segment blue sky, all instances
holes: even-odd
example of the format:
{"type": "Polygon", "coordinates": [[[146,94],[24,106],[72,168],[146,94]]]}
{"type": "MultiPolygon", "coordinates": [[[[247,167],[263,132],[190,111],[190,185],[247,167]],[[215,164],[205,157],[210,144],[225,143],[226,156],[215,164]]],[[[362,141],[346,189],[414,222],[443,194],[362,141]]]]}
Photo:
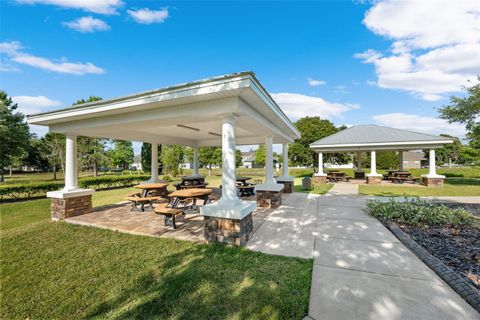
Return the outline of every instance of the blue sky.
{"type": "MultiPolygon", "coordinates": [[[[480,73],[480,10],[473,1],[446,2],[440,5],[438,1],[394,2],[382,1],[252,2],[218,2],[91,0],[2,0],[1,5],[0,59],[1,63],[0,86],[19,103],[20,109],[28,114],[67,106],[78,99],[94,95],[108,98],[238,71],[252,70],[293,121],[304,115],[319,115],[336,123],[351,125],[373,123],[432,133],[447,133],[462,136],[465,130],[459,125],[449,125],[438,119],[435,108],[447,103],[449,95],[461,95],[461,87],[480,73]]],[[[34,128],[40,134],[45,130],[34,128]]]]}

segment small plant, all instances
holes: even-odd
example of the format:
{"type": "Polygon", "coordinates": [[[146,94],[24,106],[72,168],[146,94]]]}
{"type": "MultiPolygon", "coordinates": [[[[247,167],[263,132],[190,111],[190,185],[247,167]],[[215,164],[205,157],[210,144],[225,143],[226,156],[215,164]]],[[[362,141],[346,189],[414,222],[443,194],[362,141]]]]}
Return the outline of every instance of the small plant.
{"type": "Polygon", "coordinates": [[[364,211],[373,216],[379,218],[383,218],[416,226],[427,225],[442,225],[465,226],[473,225],[477,219],[469,212],[463,209],[451,209],[444,205],[438,204],[431,201],[423,200],[417,198],[411,199],[405,198],[405,201],[396,201],[392,198],[388,202],[384,202],[377,200],[368,200],[364,211]]]}
{"type": "Polygon", "coordinates": [[[166,182],[171,182],[172,180],[172,178],[168,175],[166,175],[162,177],[162,180],[166,182]]]}

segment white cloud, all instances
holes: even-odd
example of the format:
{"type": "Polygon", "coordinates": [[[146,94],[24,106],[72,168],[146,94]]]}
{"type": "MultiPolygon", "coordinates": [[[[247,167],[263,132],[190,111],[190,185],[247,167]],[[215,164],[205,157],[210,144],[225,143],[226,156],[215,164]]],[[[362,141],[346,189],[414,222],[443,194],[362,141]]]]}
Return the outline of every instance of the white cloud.
{"type": "Polygon", "coordinates": [[[475,83],[476,75],[480,73],[480,7],[476,1],[463,0],[457,1],[442,0],[408,1],[395,1],[383,0],[375,2],[373,6],[365,15],[364,24],[376,34],[384,36],[393,41],[389,52],[381,53],[372,49],[353,55],[357,58],[374,65],[378,79],[376,85],[383,88],[404,90],[425,100],[434,101],[445,98],[445,94],[461,91],[462,86],[466,85],[469,80],[475,83]]]}
{"type": "Polygon", "coordinates": [[[166,8],[159,10],[153,10],[146,8],[142,8],[144,9],[132,10],[127,10],[127,13],[137,22],[143,24],[162,23],[169,17],[169,13],[167,8],[166,8]]]}
{"type": "Polygon", "coordinates": [[[31,66],[37,68],[60,73],[79,75],[90,74],[103,74],[105,71],[101,68],[96,66],[91,63],[79,63],[69,62],[63,59],[60,61],[53,61],[46,58],[40,57],[20,51],[23,48],[19,42],[13,41],[15,42],[6,42],[0,43],[0,53],[6,54],[10,61],[31,66]]]}
{"type": "MultiPolygon", "coordinates": [[[[50,99],[44,96],[13,96],[12,99],[14,102],[18,104],[18,111],[22,112],[23,114],[27,115],[49,111],[64,104],[59,101],[50,99]]],[[[48,128],[44,126],[33,125],[29,125],[30,131],[40,137],[44,136],[48,132],[48,128]]]]}
{"type": "Polygon", "coordinates": [[[117,9],[123,6],[123,2],[120,0],[16,0],[17,3],[24,4],[29,4],[31,5],[36,4],[53,5],[65,8],[72,9],[79,9],[99,14],[117,14],[117,9]]]}
{"type": "Polygon", "coordinates": [[[454,124],[450,124],[445,120],[437,118],[403,113],[390,113],[388,114],[381,114],[373,117],[377,124],[395,128],[420,132],[438,135],[439,134],[449,134],[453,136],[461,137],[465,137],[465,126],[454,124]]]}
{"type": "Polygon", "coordinates": [[[321,80],[317,80],[312,78],[308,78],[307,80],[309,85],[312,86],[316,86],[325,85],[326,83],[325,81],[321,80]]]}
{"type": "Polygon", "coordinates": [[[319,97],[310,96],[293,93],[276,93],[271,95],[288,117],[294,121],[302,117],[309,116],[319,116],[323,118],[328,118],[335,117],[342,118],[343,114],[344,113],[352,109],[357,109],[360,107],[355,104],[346,104],[327,101],[319,97]]]}
{"type": "Polygon", "coordinates": [[[54,107],[62,106],[62,103],[59,101],[50,99],[44,96],[13,96],[12,99],[14,102],[18,104],[18,111],[19,111],[27,115],[32,114],[39,113],[51,110],[54,107]]]}
{"type": "Polygon", "coordinates": [[[70,28],[83,33],[88,33],[98,31],[105,31],[110,29],[109,25],[102,20],[94,18],[90,16],[85,16],[69,22],[64,22],[63,24],[70,28]]]}

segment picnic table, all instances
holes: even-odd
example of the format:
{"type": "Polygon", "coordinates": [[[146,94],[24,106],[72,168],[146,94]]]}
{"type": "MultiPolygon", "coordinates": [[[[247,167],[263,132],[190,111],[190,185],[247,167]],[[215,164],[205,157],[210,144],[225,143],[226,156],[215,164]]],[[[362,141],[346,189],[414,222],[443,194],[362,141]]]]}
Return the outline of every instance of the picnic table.
{"type": "Polygon", "coordinates": [[[173,185],[175,186],[177,190],[193,188],[205,188],[208,184],[209,183],[205,183],[205,179],[204,177],[190,176],[186,176],[181,178],[183,182],[173,185]]]}
{"type": "Polygon", "coordinates": [[[253,179],[250,177],[243,177],[241,176],[236,178],[237,183],[239,183],[246,186],[247,185],[249,185],[249,183],[247,183],[247,181],[253,179]]]}
{"type": "Polygon", "coordinates": [[[210,202],[209,196],[212,192],[212,189],[198,188],[191,188],[187,189],[182,189],[171,192],[168,196],[171,199],[169,203],[162,204],[154,208],[154,212],[164,216],[164,222],[165,226],[170,226],[174,229],[176,229],[176,224],[175,220],[177,215],[181,214],[185,215],[185,210],[192,208],[196,208],[196,200],[200,199],[204,200],[204,204],[210,202]],[[180,202],[193,199],[193,205],[189,207],[190,206],[179,206],[180,202]]]}
{"type": "Polygon", "coordinates": [[[345,181],[349,182],[350,178],[351,177],[347,177],[345,172],[335,171],[329,171],[327,175],[327,179],[332,182],[345,181]]]}
{"type": "Polygon", "coordinates": [[[411,179],[411,173],[407,171],[394,171],[396,172],[392,172],[392,177],[391,179],[393,183],[402,183],[411,179]]]}
{"type": "Polygon", "coordinates": [[[167,188],[168,184],[164,183],[148,183],[146,184],[141,184],[134,187],[142,191],[138,193],[131,194],[125,197],[125,201],[126,200],[131,202],[131,211],[138,211],[145,212],[145,205],[148,204],[149,205],[149,209],[154,210],[153,203],[156,202],[167,201],[166,197],[168,193],[167,188]]]}

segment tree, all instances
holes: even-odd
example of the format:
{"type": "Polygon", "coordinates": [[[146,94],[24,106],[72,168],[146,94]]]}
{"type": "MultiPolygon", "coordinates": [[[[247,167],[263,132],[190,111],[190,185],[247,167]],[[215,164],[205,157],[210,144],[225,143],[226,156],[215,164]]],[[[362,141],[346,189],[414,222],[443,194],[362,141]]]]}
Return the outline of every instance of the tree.
{"type": "Polygon", "coordinates": [[[30,136],[28,126],[25,121],[24,116],[22,113],[16,111],[18,105],[10,99],[5,91],[0,91],[0,182],[4,182],[4,168],[13,164],[14,159],[20,157],[26,150],[30,136]]]}
{"type": "Polygon", "coordinates": [[[127,169],[129,165],[133,162],[134,153],[132,143],[131,141],[115,140],[113,149],[111,153],[113,165],[120,167],[123,169],[127,169]]]}
{"type": "Polygon", "coordinates": [[[58,179],[57,178],[57,167],[61,167],[63,171],[65,160],[65,135],[57,133],[49,132],[41,139],[41,153],[43,157],[47,159],[49,164],[52,166],[54,175],[54,180],[58,179]]]}
{"type": "MultiPolygon", "coordinates": [[[[98,176],[98,171],[97,169],[101,163],[103,163],[108,159],[108,155],[105,149],[105,146],[107,142],[107,139],[92,137],[80,136],[77,141],[79,157],[78,156],[79,162],[81,167],[92,168],[94,176],[98,176]]],[[[91,96],[87,99],[81,99],[76,101],[73,105],[74,107],[83,104],[98,101],[103,99],[97,96],[91,96]]]]}
{"type": "MultiPolygon", "coordinates": [[[[460,139],[447,134],[440,134],[440,136],[449,138],[453,140],[453,144],[447,144],[440,148],[436,149],[435,155],[437,163],[448,163],[450,167],[453,162],[457,162],[460,157],[462,146],[460,139]]],[[[424,150],[425,154],[428,159],[428,150],[424,150]]]]}
{"type": "Polygon", "coordinates": [[[450,104],[444,106],[439,109],[440,114],[440,118],[447,120],[450,123],[459,123],[465,125],[467,132],[467,137],[472,148],[480,148],[480,77],[478,77],[479,82],[477,84],[464,88],[467,94],[466,96],[462,98],[453,96],[450,99],[450,104]]]}
{"type": "Polygon", "coordinates": [[[293,144],[290,145],[289,158],[294,165],[314,165],[318,163],[318,159],[315,152],[310,148],[310,144],[314,142],[337,132],[339,130],[328,120],[323,120],[319,116],[314,117],[304,117],[295,122],[295,126],[301,132],[301,138],[296,140],[293,144]]]}
{"type": "Polygon", "coordinates": [[[377,167],[380,169],[395,169],[399,167],[399,156],[396,152],[392,151],[387,151],[383,152],[377,152],[376,159],[377,167]]]}
{"type": "Polygon", "coordinates": [[[200,147],[199,150],[199,164],[202,166],[207,167],[208,171],[208,175],[211,175],[211,167],[214,165],[220,165],[222,161],[222,159],[221,148],[217,147],[210,146],[208,147],[200,147]]]}
{"type": "Polygon", "coordinates": [[[265,165],[266,155],[265,145],[261,143],[255,152],[255,163],[260,166],[264,166],[265,165]]]}
{"type": "Polygon", "coordinates": [[[236,166],[237,168],[241,166],[242,166],[243,161],[242,160],[242,154],[241,150],[237,149],[236,150],[236,166]]]}
{"type": "Polygon", "coordinates": [[[36,171],[39,170],[43,171],[44,169],[48,168],[49,164],[48,159],[43,155],[42,150],[42,140],[37,138],[35,134],[32,134],[26,151],[26,155],[23,159],[23,163],[34,168],[36,171]]]}
{"type": "MultiPolygon", "coordinates": [[[[151,144],[149,143],[144,142],[143,144],[142,142],[141,153],[141,160],[142,170],[148,173],[151,169],[151,144]]],[[[160,160],[161,152],[163,146],[159,144],[158,147],[158,159],[160,160]]],[[[160,161],[159,165],[159,172],[161,172],[163,167],[160,161]]]]}
{"type": "Polygon", "coordinates": [[[161,160],[166,174],[170,174],[175,177],[180,173],[180,166],[184,159],[184,149],[182,146],[174,145],[162,146],[161,156],[161,160]]]}

